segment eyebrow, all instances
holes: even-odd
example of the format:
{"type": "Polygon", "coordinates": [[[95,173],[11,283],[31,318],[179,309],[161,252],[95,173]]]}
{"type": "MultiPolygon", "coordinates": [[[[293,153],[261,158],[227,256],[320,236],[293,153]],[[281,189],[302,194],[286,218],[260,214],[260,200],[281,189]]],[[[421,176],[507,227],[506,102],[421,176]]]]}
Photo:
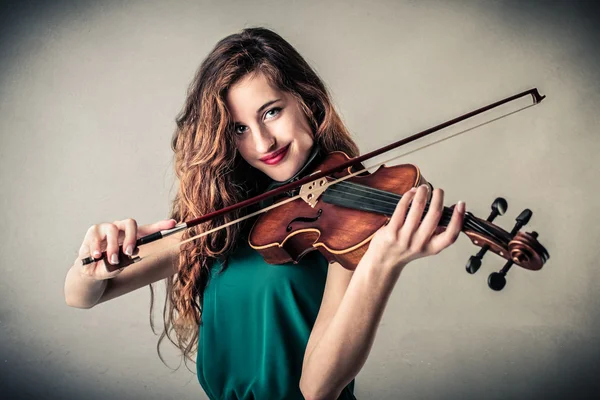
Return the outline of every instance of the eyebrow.
{"type": "Polygon", "coordinates": [[[272,100],[264,104],[258,109],[256,113],[259,114],[265,109],[271,105],[281,100],[282,99],[274,99],[276,100],[272,100]]]}
{"type": "MultiPolygon", "coordinates": [[[[281,100],[279,97],[278,99],[272,100],[267,102],[260,107],[256,112],[256,114],[260,114],[262,112],[267,108],[273,104],[281,100]]],[[[241,124],[237,121],[233,122],[236,124],[241,124]]]]}

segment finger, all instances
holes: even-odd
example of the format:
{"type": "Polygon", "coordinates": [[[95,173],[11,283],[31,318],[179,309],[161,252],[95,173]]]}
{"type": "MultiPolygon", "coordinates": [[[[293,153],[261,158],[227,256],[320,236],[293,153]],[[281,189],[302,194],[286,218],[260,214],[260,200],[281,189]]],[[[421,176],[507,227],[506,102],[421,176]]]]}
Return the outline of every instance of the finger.
{"type": "Polygon", "coordinates": [[[445,231],[433,237],[430,242],[428,250],[433,254],[437,254],[455,242],[459,235],[463,227],[466,205],[463,201],[459,201],[456,207],[454,207],[453,213],[450,221],[445,231]]]}
{"type": "Polygon", "coordinates": [[[399,202],[398,202],[387,226],[395,232],[398,232],[404,223],[406,214],[411,200],[413,199],[417,189],[413,187],[408,191],[403,194],[399,202]]]}
{"type": "Polygon", "coordinates": [[[107,223],[106,224],[102,224],[100,228],[106,237],[106,251],[108,260],[111,264],[116,265],[119,263],[119,245],[118,241],[119,237],[119,230],[116,225],[107,223]]]}
{"type": "Polygon", "coordinates": [[[91,250],[87,240],[84,240],[78,251],[78,255],[80,258],[84,258],[90,256],[91,254],[91,250]]]}
{"type": "Polygon", "coordinates": [[[88,245],[91,256],[95,259],[101,258],[103,249],[102,242],[105,238],[105,236],[102,232],[99,225],[94,225],[87,231],[84,241],[88,245]]]}
{"type": "Polygon", "coordinates": [[[426,185],[421,185],[418,189],[411,203],[410,208],[406,217],[404,224],[401,229],[400,236],[408,239],[412,239],[413,234],[419,225],[421,221],[424,209],[426,205],[427,200],[428,190],[426,185]]]}
{"type": "Polygon", "coordinates": [[[99,225],[92,225],[87,231],[82,244],[79,250],[79,256],[78,260],[91,256],[97,261],[86,265],[82,265],[81,272],[87,276],[92,277],[97,266],[102,260],[100,259],[102,250],[102,241],[104,236],[100,230],[99,225]]]}
{"type": "Polygon", "coordinates": [[[138,228],[137,223],[134,219],[130,218],[120,221],[115,221],[114,225],[115,224],[120,231],[124,232],[125,236],[122,245],[123,253],[124,253],[130,256],[133,255],[134,250],[136,246],[137,232],[138,228]]]}
{"type": "Polygon", "coordinates": [[[166,220],[158,221],[158,222],[151,224],[140,226],[138,228],[138,238],[163,230],[172,229],[178,222],[173,219],[168,219],[166,220]]]}
{"type": "MultiPolygon", "coordinates": [[[[82,263],[78,260],[88,257],[92,254],[91,251],[89,244],[84,239],[84,241],[80,247],[78,254],[78,258],[75,261],[75,263],[80,262],[78,263],[82,263]]],[[[89,276],[92,272],[92,268],[95,263],[91,263],[89,264],[83,265],[81,266],[82,270],[82,273],[89,276]]]]}
{"type": "Polygon", "coordinates": [[[430,240],[436,229],[443,214],[443,205],[444,193],[442,189],[436,188],[433,192],[427,213],[423,219],[415,234],[415,240],[420,243],[425,244],[430,240]]]}

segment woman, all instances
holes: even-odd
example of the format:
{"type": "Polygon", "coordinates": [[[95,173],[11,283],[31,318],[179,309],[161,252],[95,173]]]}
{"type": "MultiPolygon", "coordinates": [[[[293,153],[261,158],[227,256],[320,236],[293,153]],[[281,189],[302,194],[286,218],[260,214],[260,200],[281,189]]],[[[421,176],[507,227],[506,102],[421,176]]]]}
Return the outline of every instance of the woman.
{"type": "Polygon", "coordinates": [[[94,225],[87,231],[78,256],[68,273],[65,285],[66,301],[70,306],[88,308],[166,278],[165,334],[181,349],[184,359],[190,359],[195,351],[199,381],[210,399],[353,399],[354,379],[367,359],[384,308],[402,269],[413,259],[436,254],[453,243],[461,230],[465,206],[460,201],[445,232],[435,232],[443,205],[443,190],[434,189],[427,214],[421,219],[429,193],[425,185],[404,194],[387,224],[377,231],[369,244],[369,248],[354,271],[347,270],[338,263],[328,264],[319,252],[310,252],[297,264],[269,265],[246,243],[252,220],[232,226],[111,273],[100,255],[105,248],[109,262],[119,267],[119,246],[127,256],[137,252],[143,257],[206,230],[247,214],[250,210],[240,210],[206,223],[202,226],[135,249],[135,239],[237,202],[297,178],[328,153],[337,149],[354,158],[359,152],[333,106],[322,81],[291,45],[272,31],[255,27],[222,39],[205,59],[190,87],[184,108],[178,118],[172,145],[175,155],[175,169],[181,184],[172,206],[172,219],[141,227],[132,219],[94,225]],[[83,267],[80,260],[92,254],[98,261],[83,267]]]}

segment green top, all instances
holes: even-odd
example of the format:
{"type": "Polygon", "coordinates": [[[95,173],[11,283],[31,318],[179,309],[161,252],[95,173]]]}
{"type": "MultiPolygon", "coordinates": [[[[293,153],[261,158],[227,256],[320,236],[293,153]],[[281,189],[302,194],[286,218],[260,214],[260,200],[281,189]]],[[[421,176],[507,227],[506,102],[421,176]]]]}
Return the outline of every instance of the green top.
{"type": "MultiPolygon", "coordinates": [[[[212,268],[209,282],[204,292],[202,322],[199,339],[197,359],[197,372],[199,381],[210,400],[303,399],[299,388],[304,352],[322,300],[327,274],[328,262],[317,250],[309,253],[297,264],[269,265],[243,238],[240,244],[229,258],[229,264],[223,273],[219,273],[221,264],[217,262],[212,268]]],[[[339,399],[353,400],[354,380],[342,392],[339,399]]]]}

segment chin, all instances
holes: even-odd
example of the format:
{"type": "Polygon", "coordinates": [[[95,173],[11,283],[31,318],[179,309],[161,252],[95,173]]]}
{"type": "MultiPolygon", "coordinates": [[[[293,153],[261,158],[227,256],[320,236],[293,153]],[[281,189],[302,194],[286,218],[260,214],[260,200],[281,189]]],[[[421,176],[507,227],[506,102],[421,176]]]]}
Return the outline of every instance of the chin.
{"type": "Polygon", "coordinates": [[[284,173],[284,171],[269,171],[272,173],[267,173],[268,176],[272,179],[276,181],[282,182],[287,180],[291,178],[294,174],[294,172],[292,171],[284,173]]]}
{"type": "Polygon", "coordinates": [[[271,167],[267,166],[260,169],[264,172],[264,173],[272,179],[276,181],[282,182],[287,180],[294,176],[299,169],[300,169],[301,165],[295,165],[294,168],[291,168],[290,165],[276,165],[271,167]]]}

